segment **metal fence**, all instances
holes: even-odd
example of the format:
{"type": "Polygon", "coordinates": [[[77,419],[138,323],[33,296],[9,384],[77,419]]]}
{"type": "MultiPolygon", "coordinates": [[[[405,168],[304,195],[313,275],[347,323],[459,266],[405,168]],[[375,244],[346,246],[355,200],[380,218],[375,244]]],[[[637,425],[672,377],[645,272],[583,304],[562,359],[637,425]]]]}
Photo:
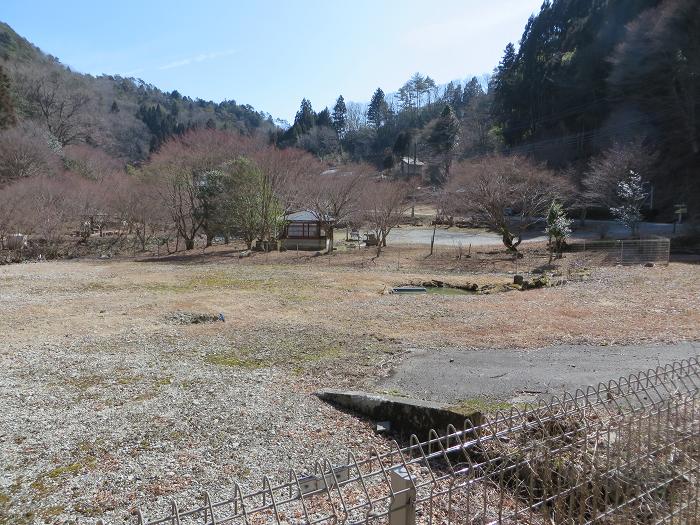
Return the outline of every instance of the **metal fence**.
{"type": "Polygon", "coordinates": [[[568,251],[585,253],[596,259],[599,264],[612,264],[631,265],[651,263],[668,265],[670,257],[670,238],[656,238],[627,240],[573,241],[568,244],[568,251]]]}
{"type": "Polygon", "coordinates": [[[367,457],[359,459],[349,452],[347,462],[336,466],[325,460],[316,460],[313,475],[300,476],[291,470],[287,482],[274,484],[266,476],[260,489],[245,493],[237,483],[229,497],[217,502],[205,493],[202,506],[181,511],[175,502],[165,516],[149,520],[139,511],[138,525],[295,524],[342,524],[385,523],[397,525],[461,523],[474,524],[499,523],[558,524],[666,523],[698,524],[700,512],[700,364],[697,357],[566,394],[549,402],[511,410],[473,424],[468,419],[461,430],[449,426],[441,436],[433,430],[424,442],[413,436],[403,448],[394,441],[388,451],[371,450],[367,457]]]}

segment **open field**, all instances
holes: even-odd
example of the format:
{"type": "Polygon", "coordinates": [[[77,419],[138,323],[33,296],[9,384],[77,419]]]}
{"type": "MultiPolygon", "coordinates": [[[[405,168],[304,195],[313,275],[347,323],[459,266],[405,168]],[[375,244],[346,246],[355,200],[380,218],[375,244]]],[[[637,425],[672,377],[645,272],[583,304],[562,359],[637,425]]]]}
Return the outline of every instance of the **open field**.
{"type": "MultiPolygon", "coordinates": [[[[700,265],[673,263],[667,267],[607,267],[583,271],[562,286],[525,291],[498,292],[512,280],[513,262],[494,254],[457,261],[451,254],[426,260],[425,250],[391,247],[375,262],[368,251],[343,252],[331,257],[277,252],[240,259],[227,247],[152,261],[87,259],[0,267],[1,329],[0,363],[0,524],[59,523],[78,517],[83,524],[104,518],[115,524],[129,518],[130,508],[162,509],[173,494],[186,504],[207,489],[214,494],[230,493],[235,481],[257,484],[265,472],[283,477],[291,466],[301,472],[319,456],[335,460],[347,446],[364,454],[371,445],[386,446],[385,438],[375,435],[370,424],[320,403],[311,393],[319,387],[372,388],[413,350],[528,349],[552,345],[662,344],[700,340],[700,265]],[[392,286],[431,279],[493,287],[489,294],[430,294],[401,296],[384,293],[392,286]],[[200,322],[199,314],[221,314],[226,321],[200,322]]],[[[542,254],[535,253],[520,262],[521,269],[542,264],[542,254]]],[[[569,256],[560,262],[565,274],[582,266],[569,256]]]]}

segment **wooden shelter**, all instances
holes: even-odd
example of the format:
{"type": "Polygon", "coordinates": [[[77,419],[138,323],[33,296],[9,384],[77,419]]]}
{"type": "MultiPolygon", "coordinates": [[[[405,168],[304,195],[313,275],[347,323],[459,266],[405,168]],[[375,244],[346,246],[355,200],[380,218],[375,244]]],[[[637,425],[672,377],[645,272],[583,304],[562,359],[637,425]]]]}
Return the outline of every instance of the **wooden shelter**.
{"type": "Polygon", "coordinates": [[[330,217],[322,217],[310,210],[304,210],[292,213],[284,215],[285,226],[280,238],[281,248],[289,250],[323,250],[328,249],[330,237],[329,230],[333,227],[334,219],[330,217]]]}

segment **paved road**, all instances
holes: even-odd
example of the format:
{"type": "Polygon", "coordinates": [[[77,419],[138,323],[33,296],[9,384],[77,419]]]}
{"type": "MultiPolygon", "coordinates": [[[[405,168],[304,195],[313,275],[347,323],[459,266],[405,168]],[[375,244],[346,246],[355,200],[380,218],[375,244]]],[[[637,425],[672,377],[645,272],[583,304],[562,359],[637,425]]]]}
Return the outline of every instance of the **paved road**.
{"type": "MultiPolygon", "coordinates": [[[[501,237],[494,233],[481,230],[467,230],[454,227],[452,228],[440,228],[436,229],[435,245],[455,247],[461,242],[465,249],[470,243],[474,246],[495,245],[501,244],[501,237]]],[[[574,230],[571,237],[577,239],[595,240],[600,239],[602,230],[609,239],[623,239],[630,236],[629,229],[614,221],[587,220],[584,228],[574,223],[574,230]]],[[[391,231],[388,238],[389,243],[396,244],[429,245],[431,240],[432,228],[428,227],[419,228],[403,227],[391,231]]],[[[640,235],[653,235],[670,236],[674,234],[672,224],[660,223],[641,223],[640,228],[640,235]]],[[[524,242],[533,241],[546,241],[546,237],[542,230],[534,230],[526,234],[524,242]]]]}
{"type": "Polygon", "coordinates": [[[561,346],[530,350],[457,350],[425,351],[417,350],[402,362],[390,377],[379,383],[378,388],[382,390],[395,390],[419,399],[444,403],[451,403],[481,397],[497,400],[517,402],[535,401],[538,397],[547,398],[571,390],[648,369],[674,361],[700,355],[700,343],[685,343],[669,346],[561,346]]]}
{"type": "MultiPolygon", "coordinates": [[[[443,228],[437,228],[435,238],[435,245],[440,246],[444,246],[457,247],[460,242],[466,250],[470,243],[474,246],[495,245],[500,245],[502,240],[499,235],[485,231],[464,230],[459,228],[454,227],[449,229],[443,228]]],[[[432,234],[432,228],[427,227],[423,228],[404,227],[392,230],[388,237],[388,244],[430,245],[432,234]]],[[[529,239],[542,240],[547,238],[534,231],[534,235],[529,239]]]]}

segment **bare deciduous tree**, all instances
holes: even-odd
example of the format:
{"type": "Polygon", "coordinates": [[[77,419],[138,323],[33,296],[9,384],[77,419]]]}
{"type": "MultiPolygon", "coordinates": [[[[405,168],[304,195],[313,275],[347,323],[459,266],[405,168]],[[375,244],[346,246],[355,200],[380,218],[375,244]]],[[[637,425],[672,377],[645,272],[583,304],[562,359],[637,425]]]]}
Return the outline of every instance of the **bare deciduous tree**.
{"type": "Polygon", "coordinates": [[[491,156],[472,162],[461,163],[457,168],[451,189],[459,199],[462,209],[501,235],[504,246],[511,252],[516,253],[525,231],[542,218],[552,201],[568,196],[571,191],[569,182],[524,158],[519,157],[491,156]]]}
{"type": "Polygon", "coordinates": [[[257,140],[221,131],[205,129],[190,132],[167,142],[153,158],[146,169],[159,181],[160,192],[170,211],[177,233],[185,242],[186,249],[192,249],[198,235],[205,232],[208,246],[222,221],[216,218],[214,206],[221,200],[215,198],[217,190],[212,183],[237,171],[236,163],[244,158],[249,159],[255,166],[257,190],[255,202],[257,218],[256,236],[260,241],[273,239],[277,233],[277,225],[287,206],[296,201],[295,192],[299,191],[299,179],[315,172],[318,163],[308,154],[295,150],[279,150],[257,140]]]}
{"type": "Polygon", "coordinates": [[[642,145],[641,141],[637,140],[626,144],[615,144],[601,155],[591,160],[589,167],[582,181],[583,190],[582,195],[584,205],[591,206],[598,206],[608,209],[618,205],[618,199],[617,195],[619,183],[626,178],[631,170],[647,180],[652,177],[651,169],[656,158],[655,154],[651,153],[642,145]]]}
{"type": "Polygon", "coordinates": [[[333,252],[334,236],[334,225],[346,223],[357,210],[361,190],[367,179],[366,175],[371,172],[371,167],[363,165],[351,166],[343,172],[335,174],[320,174],[309,179],[306,184],[306,196],[304,206],[315,214],[324,229],[329,240],[329,253],[333,252]]]}
{"type": "Polygon", "coordinates": [[[46,75],[22,76],[20,84],[24,97],[28,101],[30,113],[41,120],[47,129],[63,146],[81,142],[87,137],[86,109],[90,99],[86,93],[78,87],[73,85],[67,73],[54,71],[46,75]]]}
{"type": "Polygon", "coordinates": [[[42,132],[30,123],[24,123],[0,133],[0,184],[22,179],[55,173],[60,170],[60,158],[52,152],[47,143],[46,137],[42,136],[42,132]]]}
{"type": "Polygon", "coordinates": [[[407,199],[412,189],[408,183],[402,182],[390,182],[382,181],[367,185],[361,204],[365,223],[375,234],[378,241],[377,245],[376,256],[380,256],[382,248],[386,246],[386,240],[391,230],[401,223],[406,212],[410,207],[410,203],[407,199]]]}

